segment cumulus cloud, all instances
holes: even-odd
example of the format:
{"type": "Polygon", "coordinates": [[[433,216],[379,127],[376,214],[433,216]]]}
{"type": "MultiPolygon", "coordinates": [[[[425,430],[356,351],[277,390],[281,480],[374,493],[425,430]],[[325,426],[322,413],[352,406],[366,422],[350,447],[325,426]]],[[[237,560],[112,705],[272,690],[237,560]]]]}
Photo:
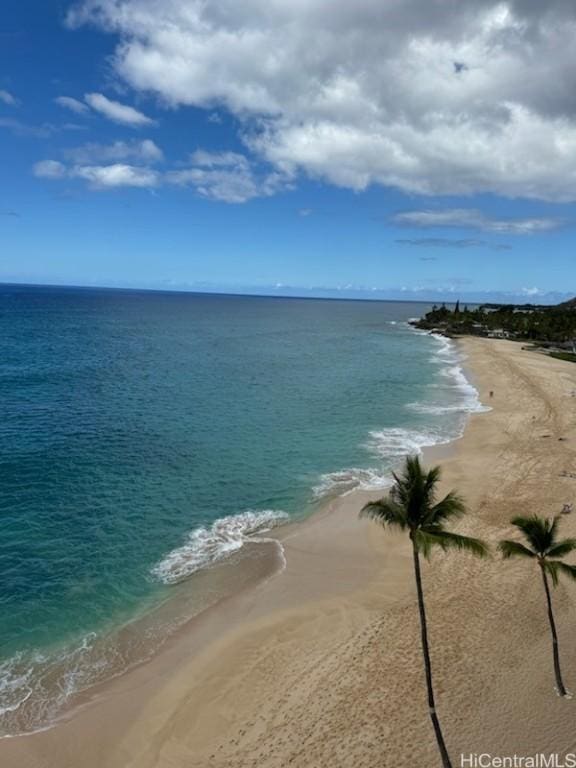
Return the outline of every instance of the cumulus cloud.
{"type": "Polygon", "coordinates": [[[392,221],[397,224],[420,228],[466,228],[502,234],[523,235],[549,231],[559,228],[563,223],[557,219],[551,218],[533,218],[503,219],[489,218],[477,209],[442,209],[438,210],[422,210],[403,212],[399,213],[392,217],[392,221]]]}
{"type": "Polygon", "coordinates": [[[1,102],[9,106],[15,106],[18,104],[18,100],[9,92],[6,90],[0,89],[0,102],[1,102]]]}
{"type": "Polygon", "coordinates": [[[89,112],[89,107],[85,104],[78,100],[74,98],[66,96],[59,96],[54,99],[55,103],[62,107],[80,115],[85,114],[89,112]]]}
{"type": "Polygon", "coordinates": [[[137,91],[155,94],[166,105],[226,109],[242,120],[244,141],[281,173],[299,172],[359,191],[374,183],[424,195],[491,193],[561,202],[576,200],[576,94],[573,85],[576,62],[576,6],[572,0],[460,0],[456,2],[357,0],[351,4],[332,0],[211,0],[82,0],[69,12],[68,25],[95,24],[119,37],[113,61],[117,74],[137,91]]]}
{"type": "Polygon", "coordinates": [[[110,99],[104,95],[99,93],[90,93],[85,95],[85,99],[88,105],[96,111],[102,114],[107,118],[117,123],[134,127],[140,127],[146,125],[151,125],[154,121],[139,111],[132,107],[110,99]]]}
{"type": "Polygon", "coordinates": [[[163,160],[163,151],[151,140],[147,139],[140,141],[117,141],[107,145],[90,142],[78,147],[65,150],[64,154],[67,159],[78,164],[90,164],[114,162],[126,160],[131,160],[144,163],[155,163],[163,160]]]}
{"type": "Polygon", "coordinates": [[[247,158],[242,154],[231,152],[213,153],[199,150],[191,155],[189,167],[169,172],[166,176],[166,182],[177,185],[193,187],[200,196],[229,203],[243,203],[253,198],[270,196],[281,190],[290,188],[290,178],[285,174],[276,172],[260,173],[255,171],[247,158]]]}

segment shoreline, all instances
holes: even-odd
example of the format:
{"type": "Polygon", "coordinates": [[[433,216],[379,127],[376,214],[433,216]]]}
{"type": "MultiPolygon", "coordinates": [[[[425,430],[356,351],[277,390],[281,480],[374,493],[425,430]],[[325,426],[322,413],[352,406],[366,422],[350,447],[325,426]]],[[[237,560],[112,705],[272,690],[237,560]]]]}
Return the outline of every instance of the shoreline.
{"type": "MultiPolygon", "coordinates": [[[[80,710],[48,731],[0,740],[0,758],[5,768],[76,768],[80,759],[89,766],[219,766],[308,767],[382,764],[408,767],[436,765],[432,733],[428,729],[417,640],[410,555],[402,537],[390,536],[356,516],[363,502],[384,492],[354,491],[331,500],[326,510],[278,530],[288,561],[281,579],[269,578],[203,613],[171,637],[155,657],[110,682],[80,710]]],[[[479,564],[463,556],[437,557],[425,573],[440,713],[451,750],[457,756],[457,741],[467,752],[486,751],[496,743],[505,755],[519,734],[542,750],[558,728],[567,747],[571,744],[570,704],[550,699],[552,683],[546,627],[541,621],[540,594],[522,565],[479,564]],[[521,595],[534,621],[522,633],[522,620],[508,627],[521,595]],[[505,729],[519,720],[520,710],[534,714],[510,736],[505,729]],[[510,671],[539,695],[521,693],[510,671]],[[530,651],[526,668],[521,665],[520,648],[530,651]],[[438,619],[446,613],[452,617],[448,627],[438,619]],[[505,658],[504,672],[491,656],[505,658]],[[486,732],[494,739],[486,750],[486,732]],[[489,704],[484,701],[487,687],[491,689],[489,704]],[[471,618],[461,606],[474,610],[471,618]]],[[[495,388],[494,411],[470,415],[463,438],[424,451],[424,460],[443,464],[444,485],[461,489],[472,511],[458,528],[493,541],[507,533],[506,521],[521,503],[542,514],[566,499],[572,481],[556,477],[576,458],[572,443],[576,433],[560,406],[575,382],[570,364],[514,349],[514,342],[464,340],[457,343],[469,354],[468,364],[482,395],[495,388]],[[542,474],[538,464],[563,461],[552,478],[542,474]]],[[[576,655],[566,642],[575,604],[563,585],[556,592],[558,621],[565,648],[568,685],[576,686],[576,655]]],[[[564,524],[564,536],[576,534],[576,525],[570,517],[564,524]]]]}

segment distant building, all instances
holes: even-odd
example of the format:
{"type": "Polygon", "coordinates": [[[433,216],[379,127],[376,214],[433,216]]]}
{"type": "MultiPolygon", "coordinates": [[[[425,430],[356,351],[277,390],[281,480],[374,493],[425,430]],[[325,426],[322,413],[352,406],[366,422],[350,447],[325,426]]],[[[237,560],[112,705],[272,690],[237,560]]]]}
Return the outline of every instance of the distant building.
{"type": "Polygon", "coordinates": [[[502,329],[493,329],[488,332],[488,337],[491,338],[508,339],[513,338],[514,334],[506,330],[502,329]]]}

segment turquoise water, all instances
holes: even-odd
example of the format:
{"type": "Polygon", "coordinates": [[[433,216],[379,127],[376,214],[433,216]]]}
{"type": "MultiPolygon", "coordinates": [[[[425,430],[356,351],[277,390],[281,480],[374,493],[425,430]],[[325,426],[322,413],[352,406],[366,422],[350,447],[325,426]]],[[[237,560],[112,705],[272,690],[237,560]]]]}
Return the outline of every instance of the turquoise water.
{"type": "Polygon", "coordinates": [[[168,599],[193,574],[241,548],[250,533],[310,510],[319,498],[355,487],[385,487],[389,468],[404,455],[460,435],[467,413],[479,407],[474,390],[466,383],[451,343],[412,330],[405,321],[424,312],[423,305],[69,289],[5,287],[0,288],[0,509],[3,525],[0,540],[0,734],[31,730],[51,722],[75,693],[129,664],[130,651],[116,649],[114,629],[168,599]],[[106,651],[93,649],[106,637],[106,651]]]}

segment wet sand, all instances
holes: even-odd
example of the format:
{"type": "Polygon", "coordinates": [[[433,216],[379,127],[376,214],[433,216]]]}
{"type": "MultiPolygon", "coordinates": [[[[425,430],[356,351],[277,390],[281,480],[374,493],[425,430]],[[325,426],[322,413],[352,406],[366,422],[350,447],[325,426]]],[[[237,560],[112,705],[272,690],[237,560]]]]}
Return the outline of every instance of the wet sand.
{"type": "MultiPolygon", "coordinates": [[[[355,492],[334,501],[328,509],[305,522],[289,526],[281,533],[287,562],[285,572],[249,588],[209,610],[178,632],[154,659],[110,683],[66,721],[47,732],[0,741],[0,764],[5,768],[261,768],[374,768],[434,768],[439,762],[427,712],[410,550],[401,535],[385,533],[370,522],[358,520],[357,512],[371,494],[355,492]]],[[[478,561],[465,554],[436,555],[423,572],[439,715],[454,764],[460,766],[460,755],[485,752],[503,756],[576,751],[576,701],[556,698],[544,598],[538,575],[527,562],[478,561]]],[[[492,412],[472,416],[463,438],[448,452],[427,454],[425,459],[443,464],[443,492],[455,487],[465,496],[470,512],[457,529],[493,542],[512,534],[508,521],[515,514],[557,514],[566,501],[576,501],[576,480],[561,473],[576,473],[576,366],[526,351],[512,342],[468,338],[462,342],[475,383],[492,412]]],[[[565,583],[553,592],[565,681],[576,692],[576,585],[565,583]]],[[[563,535],[576,536],[576,513],[563,519],[563,535]]]]}

